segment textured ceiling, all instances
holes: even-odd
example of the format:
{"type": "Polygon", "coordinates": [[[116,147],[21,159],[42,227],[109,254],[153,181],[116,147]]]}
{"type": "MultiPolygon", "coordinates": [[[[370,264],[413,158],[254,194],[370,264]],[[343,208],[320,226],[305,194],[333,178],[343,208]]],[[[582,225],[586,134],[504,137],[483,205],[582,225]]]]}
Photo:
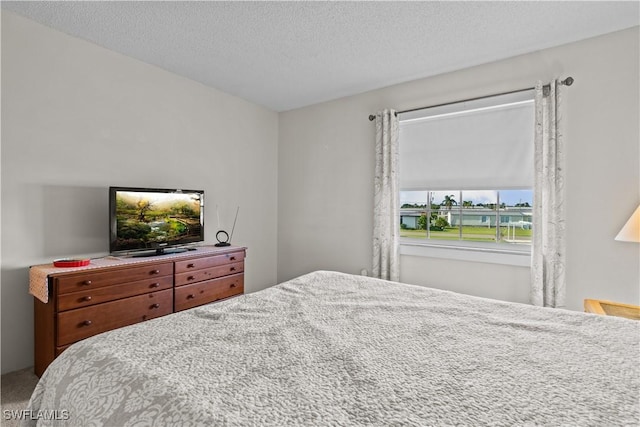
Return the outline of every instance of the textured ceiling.
{"type": "Polygon", "coordinates": [[[517,2],[454,1],[390,2],[144,2],[2,2],[2,7],[53,28],[184,76],[277,111],[283,111],[416,79],[464,68],[639,25],[640,21],[640,3],[633,1],[625,2],[599,1],[517,2]]]}

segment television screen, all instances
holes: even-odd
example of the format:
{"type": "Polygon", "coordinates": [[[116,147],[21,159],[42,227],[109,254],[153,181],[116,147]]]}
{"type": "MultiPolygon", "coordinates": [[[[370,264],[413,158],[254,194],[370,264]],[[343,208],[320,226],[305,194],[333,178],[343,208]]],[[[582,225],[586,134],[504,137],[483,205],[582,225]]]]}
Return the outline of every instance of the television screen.
{"type": "Polygon", "coordinates": [[[158,189],[140,188],[110,187],[110,252],[155,250],[157,254],[164,253],[166,248],[173,248],[170,252],[179,252],[175,248],[187,244],[204,241],[204,191],[198,190],[158,189]]]}

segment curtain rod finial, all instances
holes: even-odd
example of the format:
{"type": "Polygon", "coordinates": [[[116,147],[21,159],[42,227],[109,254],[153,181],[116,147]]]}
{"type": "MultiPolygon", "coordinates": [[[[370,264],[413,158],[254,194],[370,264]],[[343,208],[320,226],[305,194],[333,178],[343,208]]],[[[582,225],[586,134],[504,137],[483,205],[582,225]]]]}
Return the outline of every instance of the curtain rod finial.
{"type": "Polygon", "coordinates": [[[369,115],[369,120],[371,121],[375,120],[376,116],[374,115],[369,115]]]}
{"type": "Polygon", "coordinates": [[[573,84],[574,80],[572,77],[567,77],[566,79],[562,80],[562,84],[566,85],[567,86],[571,86],[573,84]]]}

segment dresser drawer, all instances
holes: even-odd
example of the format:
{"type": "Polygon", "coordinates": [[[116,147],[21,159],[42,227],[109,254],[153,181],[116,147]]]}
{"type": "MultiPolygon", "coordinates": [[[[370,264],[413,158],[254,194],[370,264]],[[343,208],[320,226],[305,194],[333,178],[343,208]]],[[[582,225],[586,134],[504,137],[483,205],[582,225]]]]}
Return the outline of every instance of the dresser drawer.
{"type": "Polygon", "coordinates": [[[100,333],[139,322],[171,313],[173,304],[173,289],[161,291],[140,295],[89,307],[81,308],[57,314],[57,336],[56,345],[60,347],[100,333]]]}
{"type": "Polygon", "coordinates": [[[178,274],[175,275],[175,286],[180,286],[221,277],[233,274],[244,272],[244,262],[241,261],[208,268],[201,269],[178,274]]]}
{"type": "Polygon", "coordinates": [[[61,295],[57,298],[57,311],[64,311],[84,307],[137,295],[166,289],[170,289],[173,285],[173,276],[164,276],[130,283],[126,283],[98,288],[88,289],[78,292],[69,293],[61,295]]]}
{"type": "Polygon", "coordinates": [[[183,286],[175,289],[175,311],[183,310],[243,293],[244,287],[244,274],[238,274],[221,278],[183,286]]]}
{"type": "Polygon", "coordinates": [[[243,261],[245,257],[245,251],[239,251],[230,253],[207,257],[193,259],[181,261],[177,261],[175,264],[175,273],[179,273],[218,266],[239,261],[243,261]]]}
{"type": "Polygon", "coordinates": [[[173,274],[173,262],[128,268],[122,268],[110,271],[98,270],[87,270],[77,274],[60,276],[54,278],[55,288],[58,295],[62,294],[107,286],[122,283],[133,282],[151,278],[156,278],[164,276],[169,276],[173,274]]]}

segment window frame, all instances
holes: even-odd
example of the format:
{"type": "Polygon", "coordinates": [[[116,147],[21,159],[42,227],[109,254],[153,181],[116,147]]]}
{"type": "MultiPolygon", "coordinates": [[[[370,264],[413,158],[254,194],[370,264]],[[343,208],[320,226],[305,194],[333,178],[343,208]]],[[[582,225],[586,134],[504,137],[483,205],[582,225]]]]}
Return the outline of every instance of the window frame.
{"type": "MultiPolygon", "coordinates": [[[[530,266],[531,243],[523,244],[492,241],[477,241],[460,239],[454,240],[433,238],[427,237],[431,234],[425,229],[425,238],[399,237],[400,255],[421,256],[436,258],[460,260],[520,266],[530,266]]],[[[500,204],[496,203],[498,207],[494,216],[502,218],[505,211],[499,208],[500,204]]],[[[431,200],[431,194],[427,193],[427,200],[431,200]]],[[[459,231],[464,224],[459,223],[458,227],[459,231]]],[[[433,211],[429,208],[425,211],[429,213],[433,211]]],[[[460,190],[460,191],[463,195],[465,190],[460,190]]],[[[400,228],[400,217],[398,226],[400,228]]],[[[452,190],[447,192],[456,192],[452,190]]],[[[498,192],[501,190],[493,190],[498,192]]]]}
{"type": "MultiPolygon", "coordinates": [[[[448,242],[446,244],[418,242],[414,239],[406,238],[400,238],[400,255],[407,256],[414,256],[465,261],[507,265],[522,267],[531,267],[531,247],[527,247],[526,250],[520,250],[497,248],[482,248],[448,242]]],[[[474,243],[472,242],[459,242],[462,243],[474,243]]]]}
{"type": "MultiPolygon", "coordinates": [[[[481,242],[462,239],[462,217],[461,216],[459,240],[450,240],[429,238],[429,224],[425,233],[425,238],[399,237],[400,255],[416,256],[491,263],[527,267],[531,266],[532,243],[534,238],[533,233],[529,244],[506,243],[493,241],[481,242]]],[[[496,215],[500,219],[495,227],[499,230],[502,217],[505,211],[499,208],[500,200],[498,195],[496,215]]],[[[477,190],[483,190],[479,188],[464,188],[453,193],[477,190]]],[[[464,102],[460,102],[460,107],[457,111],[462,112],[466,110],[464,102]]],[[[398,233],[401,234],[401,218],[399,217],[397,223],[398,233]]],[[[530,187],[521,189],[534,191],[532,182],[530,187]]],[[[420,191],[442,191],[437,189],[428,190],[425,184],[425,189],[420,191]]],[[[427,212],[431,212],[432,207],[428,206],[427,212]]],[[[531,91],[531,101],[533,101],[533,91],[531,91]]],[[[403,191],[398,189],[398,197],[403,191]]],[[[431,203],[428,195],[426,203],[431,203]]],[[[496,230],[496,236],[500,236],[500,232],[496,230]]],[[[488,214],[485,219],[490,221],[488,214]]],[[[488,189],[494,191],[503,191],[501,190],[488,189]]],[[[533,115],[530,120],[535,121],[533,115]]],[[[415,189],[405,191],[419,191],[415,189]]],[[[452,106],[458,103],[451,103],[452,106]]],[[[462,204],[462,197],[459,203],[462,204]]],[[[498,97],[502,95],[494,95],[498,97]]]]}

